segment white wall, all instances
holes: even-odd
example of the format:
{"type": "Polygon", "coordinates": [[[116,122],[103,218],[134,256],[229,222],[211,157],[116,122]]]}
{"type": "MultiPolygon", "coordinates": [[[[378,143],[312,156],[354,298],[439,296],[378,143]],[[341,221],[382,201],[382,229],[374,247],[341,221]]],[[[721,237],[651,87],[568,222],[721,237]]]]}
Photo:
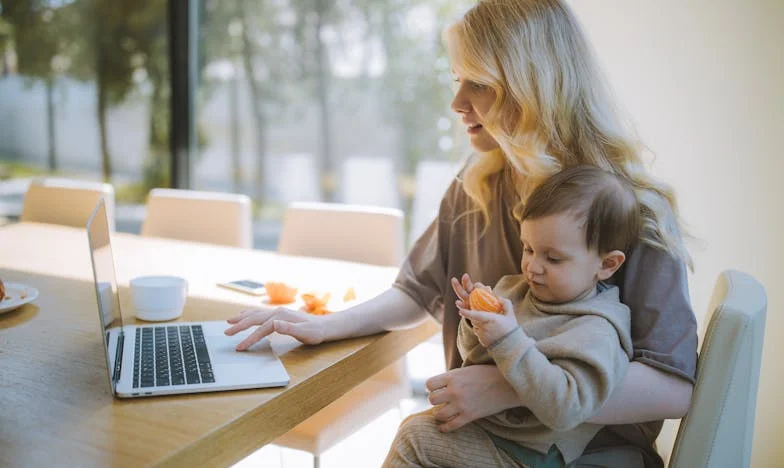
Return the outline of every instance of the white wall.
{"type": "Polygon", "coordinates": [[[784,352],[784,286],[780,270],[784,265],[784,178],[784,50],[784,4],[781,0],[719,1],[697,0],[575,0],[570,3],[582,21],[620,101],[636,125],[641,136],[656,155],[653,172],[676,187],[684,217],[700,242],[692,250],[697,268],[691,279],[692,300],[699,319],[705,312],[716,276],[726,268],[740,269],[754,275],[767,288],[769,304],[752,464],[756,467],[780,466],[784,455],[784,367],[779,362],[784,352]]]}

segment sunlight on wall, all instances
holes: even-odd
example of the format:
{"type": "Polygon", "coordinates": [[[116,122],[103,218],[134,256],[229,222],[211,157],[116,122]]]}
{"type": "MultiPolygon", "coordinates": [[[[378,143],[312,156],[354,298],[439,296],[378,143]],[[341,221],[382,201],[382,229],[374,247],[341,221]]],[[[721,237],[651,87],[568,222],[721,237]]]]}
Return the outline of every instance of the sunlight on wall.
{"type": "Polygon", "coordinates": [[[656,156],[653,171],[676,188],[685,221],[698,240],[691,249],[697,266],[689,284],[697,318],[702,321],[716,277],[724,269],[738,269],[754,275],[767,288],[769,307],[759,395],[752,466],[775,466],[784,456],[784,447],[780,442],[784,429],[784,404],[780,396],[784,380],[784,368],[775,362],[784,352],[784,293],[781,288],[784,232],[784,185],[782,181],[784,137],[784,58],[779,45],[784,44],[784,32],[778,27],[784,20],[784,3],[776,1],[739,2],[610,0],[585,0],[570,2],[589,35],[620,102],[636,124],[638,132],[656,156]]]}

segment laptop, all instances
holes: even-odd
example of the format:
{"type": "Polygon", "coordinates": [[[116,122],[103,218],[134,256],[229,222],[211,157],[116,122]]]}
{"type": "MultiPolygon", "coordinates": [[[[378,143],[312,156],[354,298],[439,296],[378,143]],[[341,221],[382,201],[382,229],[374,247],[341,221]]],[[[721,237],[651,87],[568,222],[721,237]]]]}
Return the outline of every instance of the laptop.
{"type": "Polygon", "coordinates": [[[102,336],[111,390],[115,397],[126,398],[284,386],[289,383],[289,377],[283,365],[270,346],[269,338],[265,338],[245,352],[236,352],[234,347],[249,334],[251,329],[228,338],[223,332],[228,326],[225,321],[173,322],[137,325],[130,324],[130,316],[121,311],[105,201],[100,199],[88,221],[87,229],[102,336]]]}

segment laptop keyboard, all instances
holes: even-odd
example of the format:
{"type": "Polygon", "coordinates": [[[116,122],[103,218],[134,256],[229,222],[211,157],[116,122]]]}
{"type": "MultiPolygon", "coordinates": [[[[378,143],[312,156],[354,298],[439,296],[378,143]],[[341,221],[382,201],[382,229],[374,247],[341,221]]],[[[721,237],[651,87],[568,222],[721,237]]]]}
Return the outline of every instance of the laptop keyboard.
{"type": "Polygon", "coordinates": [[[135,340],[133,388],[156,387],[175,385],[186,385],[215,382],[210,359],[201,325],[186,325],[184,326],[163,326],[136,328],[135,340]]]}

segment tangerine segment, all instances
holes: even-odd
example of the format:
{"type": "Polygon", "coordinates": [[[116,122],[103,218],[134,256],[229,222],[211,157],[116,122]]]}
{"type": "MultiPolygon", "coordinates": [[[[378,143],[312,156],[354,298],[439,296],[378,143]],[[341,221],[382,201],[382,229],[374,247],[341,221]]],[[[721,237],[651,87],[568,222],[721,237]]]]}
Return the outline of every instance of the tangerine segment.
{"type": "Polygon", "coordinates": [[[304,293],[300,296],[304,303],[304,310],[309,313],[316,315],[325,315],[331,312],[326,307],[326,306],[331,296],[330,292],[325,294],[320,297],[315,293],[304,293]]]}
{"type": "Polygon", "coordinates": [[[503,305],[497,297],[492,292],[489,288],[474,288],[469,297],[469,305],[472,310],[491,312],[503,314],[503,305]]]}
{"type": "Polygon", "coordinates": [[[345,293],[343,299],[344,302],[348,302],[352,300],[356,299],[356,292],[354,288],[353,287],[349,287],[345,293]]]}
{"type": "Polygon", "coordinates": [[[297,289],[281,282],[266,282],[265,287],[269,304],[286,304],[294,302],[296,298],[297,289]]]}

